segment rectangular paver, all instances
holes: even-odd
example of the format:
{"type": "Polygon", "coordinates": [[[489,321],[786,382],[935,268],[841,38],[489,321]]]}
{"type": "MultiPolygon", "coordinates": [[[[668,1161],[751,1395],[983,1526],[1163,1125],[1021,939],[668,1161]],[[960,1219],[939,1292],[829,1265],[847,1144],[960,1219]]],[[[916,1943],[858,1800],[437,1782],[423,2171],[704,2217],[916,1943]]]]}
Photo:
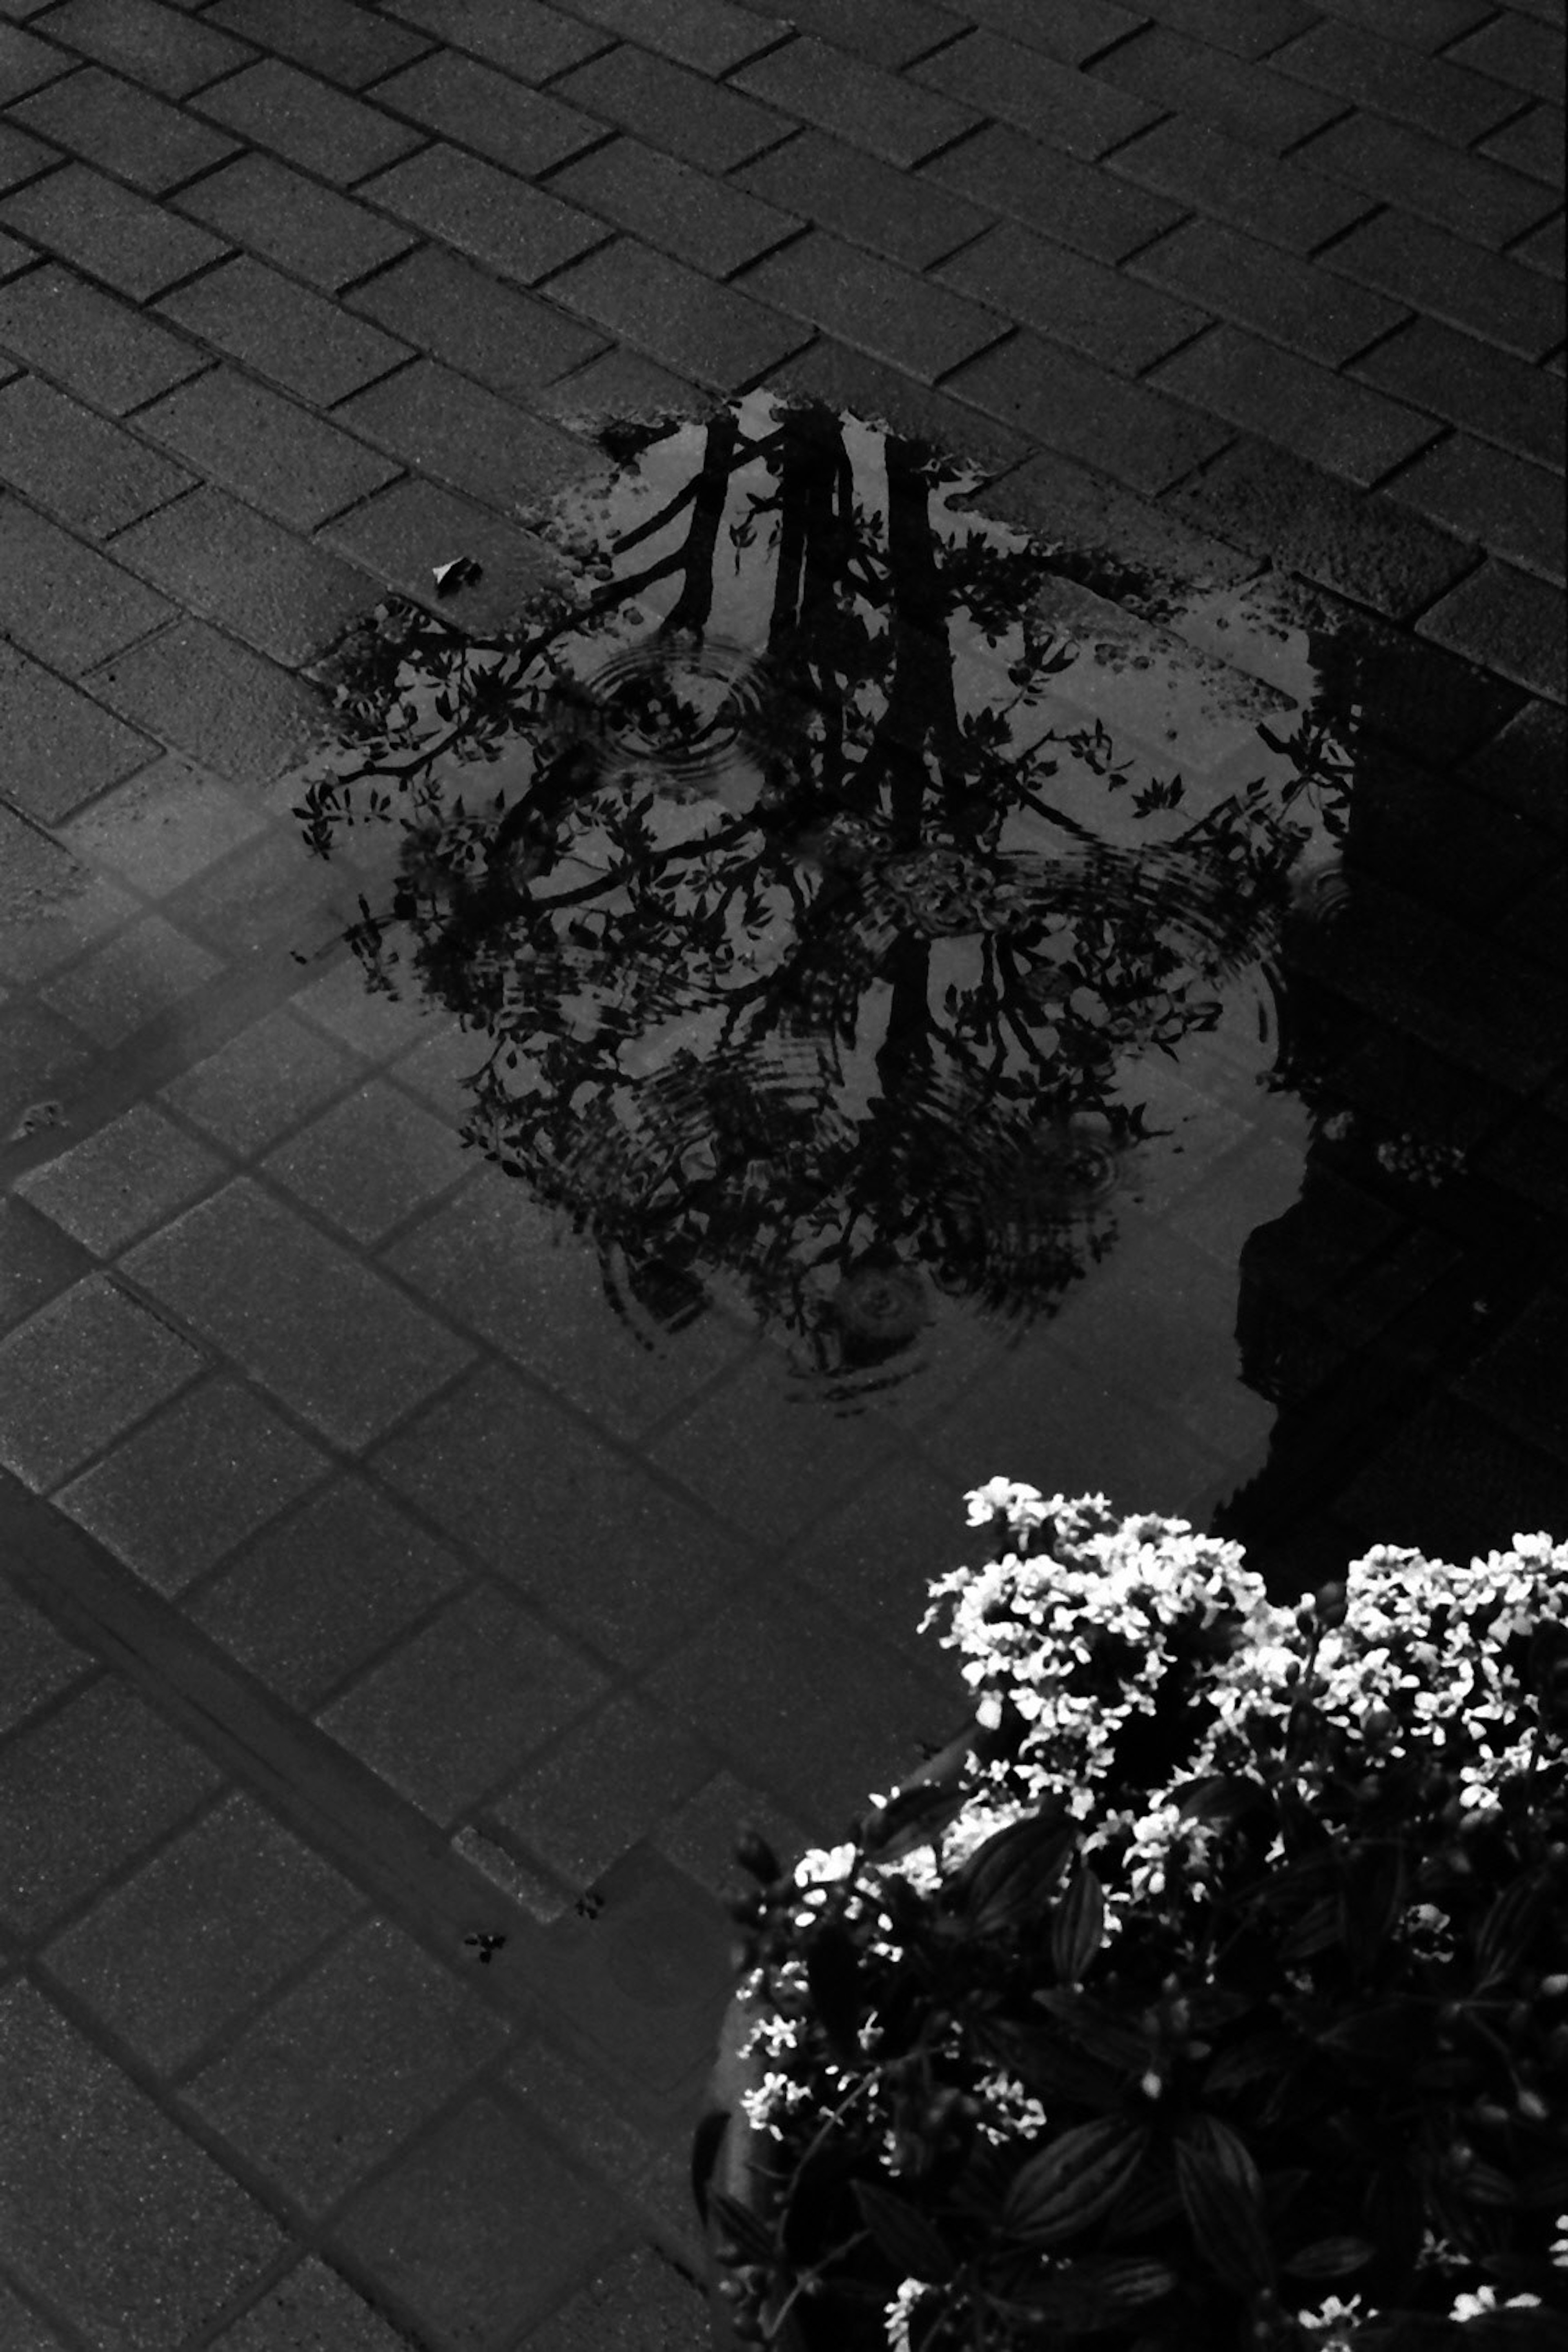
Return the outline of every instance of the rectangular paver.
{"type": "Polygon", "coordinates": [[[64,1015],[106,1050],[112,1050],[142,1028],[178,1011],[189,1011],[189,999],[212,982],[221,969],[218,960],[159,915],[136,919],[56,976],[40,992],[43,1002],[64,1015]]]}
{"type": "Polygon", "coordinates": [[[50,825],[79,805],[146,763],[154,753],[153,744],[107,709],[9,644],[0,644],[0,686],[5,710],[5,789],[14,804],[50,825]]]}
{"type": "Polygon", "coordinates": [[[1553,199],[1541,184],[1479,154],[1466,153],[1421,131],[1373,114],[1356,112],[1330,126],[1298,152],[1300,163],[1374,198],[1431,220],[1457,235],[1492,248],[1504,246],[1545,217],[1553,199]]]}
{"type": "Polygon", "coordinates": [[[692,379],[730,392],[751,383],[808,338],[808,330],[761,305],[737,288],[719,285],[665,255],[624,237],[563,273],[551,284],[552,296],[692,379]]]}
{"type": "MultiPolygon", "coordinates": [[[[633,138],[618,138],[552,175],[552,189],[616,226],[637,234],[714,277],[727,277],[797,232],[800,219],[727,181],[719,181],[633,138]]],[[[794,152],[791,146],[765,155],[752,171],[764,170],[774,155],[794,152]]]]}
{"type": "Polygon", "coordinates": [[[791,0],[787,17],[790,25],[889,68],[898,68],[952,38],[954,27],[947,10],[929,5],[929,0],[791,0]]]}
{"type": "Polygon", "coordinates": [[[6,121],[0,123],[0,191],[7,191],[53,166],[58,159],[53,150],[6,121]]]}
{"type": "Polygon", "coordinates": [[[1190,221],[1138,255],[1131,267],[1134,275],[1184,296],[1188,301],[1329,367],[1336,367],[1401,325],[1410,314],[1401,303],[1363,288],[1346,287],[1318,268],[1214,221],[1190,221]]]}
{"type": "Polygon", "coordinates": [[[419,133],[384,113],[278,58],[261,59],[201,95],[199,110],[239,136],[335,184],[349,184],[388,164],[417,143],[419,133]]]}
{"type": "Polygon", "coordinates": [[[356,89],[408,62],[428,45],[418,33],[348,0],[218,0],[205,12],[203,20],[347,89],[356,89]]]}
{"type": "Polygon", "coordinates": [[[199,353],[138,311],[101,291],[70,271],[47,264],[11,282],[0,294],[0,344],[100,408],[121,415],[199,371],[204,362],[199,353]]]}
{"type": "Polygon", "coordinates": [[[375,85],[375,103],[458,145],[475,150],[523,178],[533,178],[604,138],[604,125],[555,98],[518,85],[515,79],[458,52],[441,49],[375,85]]]}
{"type": "Polygon", "coordinates": [[[1533,107],[1483,142],[1480,152],[1561,190],[1564,182],[1564,111],[1562,105],[1544,104],[1533,107]]]}
{"type": "Polygon", "coordinates": [[[132,82],[95,67],[89,67],[30,97],[17,110],[17,118],[36,132],[151,194],[161,194],[234,152],[235,142],[132,82]]]}
{"type": "Polygon", "coordinates": [[[1093,161],[1153,121],[1160,109],[1089,74],[1061,65],[1041,52],[978,29],[910,69],[912,79],[963,103],[978,115],[1000,117],[1072,155],[1093,161]]]}
{"type": "MultiPolygon", "coordinates": [[[[757,298],[868,351],[929,383],[996,341],[1006,329],[999,302],[993,310],[815,230],[748,272],[742,284],[757,298]]],[[[977,283],[973,274],[963,274],[965,287],[977,283]]]]}
{"type": "Polygon", "coordinates": [[[772,150],[733,175],[731,182],[775,206],[919,270],[973,236],[986,225],[988,215],[964,198],[812,130],[772,150]]]}
{"type": "Polygon", "coordinates": [[[218,489],[205,485],[118,537],[115,557],[193,612],[216,622],[278,662],[296,668],[329,644],[368,603],[373,592],[365,577],[218,489]]]}
{"type": "MultiPolygon", "coordinates": [[[[180,388],[138,415],[138,428],[185,458],[196,472],[224,484],[286,523],[310,529],[392,478],[400,468],[330,423],[226,368],[217,368],[190,385],[180,388]]],[[[190,476],[180,477],[180,487],[190,487],[190,476]]]]}
{"type": "Polygon", "coordinates": [[[399,16],[435,37],[492,61],[524,81],[544,82],[612,44],[612,37],[538,0],[400,0],[399,16]]]}
{"type": "Polygon", "coordinates": [[[77,676],[171,617],[169,604],[146,585],[20,501],[0,492],[0,540],[6,560],[0,571],[0,631],[54,668],[77,676]]]}
{"type": "Polygon", "coordinates": [[[734,5],[734,0],[574,0],[574,13],[614,36],[636,42],[710,76],[720,77],[747,58],[784,38],[790,26],[777,16],[734,5]]]}
{"type": "Polygon", "coordinates": [[[334,1442],[353,1448],[366,1444],[460,1369],[472,1352],[389,1283],[247,1179],[242,1179],[132,1252],[124,1266],[134,1280],[334,1442]]]}
{"type": "Polygon", "coordinates": [[[1561,481],[1542,468],[1458,432],[1426,452],[1388,485],[1388,496],[1447,530],[1514,563],[1561,583],[1563,577],[1564,517],[1561,481]]]}
{"type": "Polygon", "coordinates": [[[1265,241],[1303,255],[1345,229],[1372,208],[1367,197],[1309,169],[1296,160],[1278,158],[1212,125],[1178,114],[1170,116],[1114,153],[1107,168],[1265,241]]]}
{"type": "Polygon", "coordinates": [[[352,298],[353,306],[393,332],[510,398],[526,398],[532,391],[578,365],[603,347],[603,338],[561,310],[500,282],[451,255],[426,247],[382,272],[352,298]]]}
{"type": "Polygon", "coordinates": [[[47,21],[50,37],[100,64],[177,99],[253,60],[254,50],[186,10],[159,5],[159,0],[68,0],[51,11],[47,21]]]}
{"type": "Polygon", "coordinates": [[[0,24],[0,104],[6,104],[68,70],[72,62],[69,54],[15,26],[0,24]]]}
{"type": "Polygon", "coordinates": [[[1465,656],[1559,702],[1565,698],[1564,646],[1568,635],[1563,590],[1494,561],[1461,583],[1418,622],[1421,634],[1465,656]]]}
{"type": "Polygon", "coordinates": [[[977,125],[971,110],[931,89],[921,89],[804,34],[732,75],[731,83],[789,115],[908,168],[977,125]]]}
{"type": "Polygon", "coordinates": [[[405,251],[415,239],[412,232],[304,176],[270,156],[247,152],[182,193],[180,206],[231,244],[247,247],[298,278],[333,292],[405,251]]]}
{"type": "Polygon", "coordinates": [[[432,481],[411,478],[390,486],[327,527],[321,535],[325,544],[342,550],[375,579],[454,619],[459,625],[489,630],[509,625],[537,593],[560,583],[560,565],[542,541],[483,508],[432,481]],[[479,580],[444,598],[437,597],[434,570],[459,554],[480,565],[479,580]]]}
{"type": "Polygon", "coordinates": [[[439,142],[367,183],[362,193],[372,202],[520,283],[531,284],[603,239],[605,225],[481,159],[439,142]]]}
{"type": "Polygon", "coordinates": [[[77,1284],[0,1342],[0,1460],[34,1489],[48,1489],[184,1385],[202,1367],[200,1355],[157,1318],[98,1275],[77,1284]]]}
{"type": "Polygon", "coordinates": [[[1549,100],[1560,97],[1564,75],[1564,37],[1560,24],[1527,19],[1516,11],[1506,10],[1455,44],[1447,53],[1447,60],[1495,78],[1521,91],[1549,100]]]}
{"type": "Polygon", "coordinates": [[[936,273],[951,286],[980,298],[1005,318],[1020,321],[1123,374],[1138,374],[1187,341],[1208,322],[1206,310],[1136,281],[1008,222],[994,228],[965,248],[936,273]]]}
{"type": "Polygon", "coordinates": [[[138,300],[154,296],[222,255],[225,247],[211,236],[83,164],[73,163],[10,194],[0,205],[0,224],[138,300]]]}
{"type": "Polygon", "coordinates": [[[1436,320],[1419,318],[1355,363],[1353,373],[1388,393],[1517,454],[1561,471],[1564,461],[1564,411],[1561,387],[1548,373],[1436,320]]]}
{"type": "Polygon", "coordinates": [[[1212,418],[1142,384],[1130,384],[1074,353],[1022,331],[956,373],[944,388],[1047,445],[1149,494],[1159,493],[1216,452],[1234,436],[1212,418]]]}
{"type": "Polygon", "coordinates": [[[667,59],[623,45],[577,68],[555,85],[559,95],[604,121],[630,131],[652,145],[707,170],[722,172],[754,156],[784,136],[790,126],[785,118],[737,89],[714,83],[667,59]]]}
{"type": "Polygon", "coordinates": [[[1542,358],[1563,338],[1565,314],[1563,287],[1426,222],[1390,207],[1359,226],[1323,253],[1322,265],[1529,360],[1542,358]]]}
{"type": "Polygon", "coordinates": [[[1359,26],[1331,21],[1318,24],[1276,52],[1270,61],[1279,70],[1342,99],[1415,125],[1451,145],[1468,146],[1518,110],[1518,96],[1495,80],[1442,58],[1419,57],[1405,46],[1359,26]]]}
{"type": "Polygon", "coordinates": [[[93,671],[89,684],[110,707],[236,783],[267,783],[303,756],[320,722],[320,704],[310,691],[283,670],[199,619],[179,621],[93,671]]]}
{"type": "MultiPolygon", "coordinates": [[[[985,223],[982,208],[1008,215],[1068,247],[1103,262],[1115,263],[1179,221],[1183,207],[1113,176],[1108,167],[1085,163],[1014,129],[991,123],[971,137],[930,160],[913,188],[937,186],[966,200],[965,215],[973,220],[973,235],[985,223]]],[[[791,148],[780,151],[781,159],[795,152],[791,148]]],[[[765,172],[772,157],[755,169],[765,172]]]]}
{"type": "Polygon", "coordinates": [[[1191,404],[1359,483],[1371,483],[1436,436],[1432,421],[1414,410],[1232,327],[1221,325],[1155,370],[1150,381],[1191,404]]]}
{"type": "Polygon", "coordinates": [[[537,508],[567,485],[596,468],[596,460],[582,444],[436,362],[422,360],[343,404],[335,412],[357,432],[393,451],[399,458],[509,512],[537,508]]]}
{"type": "Polygon", "coordinates": [[[196,338],[312,404],[329,405],[381,376],[409,356],[407,346],[251,257],[242,254],[164,299],[160,310],[196,338]]]}
{"type": "Polygon", "coordinates": [[[1163,26],[1151,26],[1094,64],[1093,76],[1116,89],[1135,95],[1161,112],[1174,111],[1210,124],[1243,142],[1279,154],[1344,110],[1344,101],[1315,90],[1277,70],[1276,65],[1233,58],[1163,26]]]}

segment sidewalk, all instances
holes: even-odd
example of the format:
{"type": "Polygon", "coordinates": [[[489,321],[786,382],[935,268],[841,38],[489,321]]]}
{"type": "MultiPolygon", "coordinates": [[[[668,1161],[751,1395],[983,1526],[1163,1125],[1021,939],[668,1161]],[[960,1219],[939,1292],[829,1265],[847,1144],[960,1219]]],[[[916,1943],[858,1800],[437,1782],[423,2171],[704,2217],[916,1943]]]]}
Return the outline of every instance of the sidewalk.
{"type": "MultiPolygon", "coordinates": [[[[1568,968],[1564,968],[1563,5],[1536,0],[794,0],[786,16],[732,0],[0,0],[0,2352],[694,2352],[704,2334],[686,2150],[728,1981],[728,1849],[743,1819],[788,1845],[824,1837],[955,1727],[963,1696],[914,1632],[927,1578],[962,1557],[962,1487],[993,1470],[1044,1476],[1001,1374],[931,1419],[790,1420],[773,1351],[721,1322],[652,1374],[515,1183],[456,1150],[464,1059],[419,1007],[371,996],[338,941],[356,914],[353,874],[304,863],[286,782],[322,724],[317,656],[389,593],[482,631],[504,623],[550,568],[527,519],[606,468],[597,426],[763,387],[808,393],[975,459],[986,509],[1061,547],[1064,573],[1147,614],[1150,579],[1191,641],[1260,574],[1344,670],[1378,747],[1383,940],[1321,977],[1347,1102],[1389,1098],[1466,1179],[1402,1223],[1331,1166],[1248,1266],[1243,1349],[1313,1370],[1244,1523],[1310,1577],[1354,1543],[1568,1528],[1568,968]],[[462,554],[483,576],[437,603],[431,567],[462,554]]],[[[1241,1445],[1201,1429],[1163,1434],[1161,1508],[1233,1490],[1241,1445]]],[[[1106,1278],[1134,1341],[1151,1306],[1131,1254],[1106,1278]]],[[[1082,1474],[1129,1391],[1059,1437],[1082,1474]]],[[[1266,670],[1265,625],[1205,649],[1266,670]]]]}

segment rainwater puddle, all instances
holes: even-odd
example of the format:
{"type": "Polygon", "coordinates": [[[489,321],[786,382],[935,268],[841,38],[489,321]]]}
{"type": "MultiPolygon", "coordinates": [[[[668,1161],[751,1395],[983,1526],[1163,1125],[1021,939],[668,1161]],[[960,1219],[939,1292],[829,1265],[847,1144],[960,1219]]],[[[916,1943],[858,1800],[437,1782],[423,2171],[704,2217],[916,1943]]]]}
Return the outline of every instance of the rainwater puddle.
{"type": "Polygon", "coordinates": [[[893,1415],[960,1476],[1005,1470],[1171,1507],[1214,1499],[1265,1446],[1274,1407],[1244,1375],[1237,1337],[1239,1253],[1249,1233],[1297,1200],[1310,1121],[1280,1066],[1286,930],[1334,909],[1353,762],[1319,694],[1304,634],[1276,631],[1266,659],[1244,669],[1066,581],[1039,545],[965,504],[976,484],[956,465],[855,420],[754,396],[704,423],[670,425],[547,526],[573,584],[510,636],[479,644],[407,607],[391,607],[335,670],[346,737],[314,770],[300,812],[311,848],[370,873],[353,945],[371,990],[434,1000],[472,1041],[468,1135],[597,1257],[605,1304],[651,1350],[675,1356],[717,1318],[759,1332],[784,1360],[789,1401],[808,1413],[893,1415]]]}

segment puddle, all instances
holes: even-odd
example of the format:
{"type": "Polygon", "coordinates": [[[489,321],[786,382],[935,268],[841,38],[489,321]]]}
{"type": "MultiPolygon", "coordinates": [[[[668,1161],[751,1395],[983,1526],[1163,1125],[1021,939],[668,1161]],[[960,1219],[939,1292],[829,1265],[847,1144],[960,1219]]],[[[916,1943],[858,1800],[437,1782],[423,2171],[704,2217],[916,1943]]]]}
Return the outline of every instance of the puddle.
{"type": "MultiPolygon", "coordinates": [[[[877,1402],[919,1416],[985,1362],[1059,1322],[1080,1366],[1095,1355],[1094,1308],[1068,1313],[1124,1247],[1142,1264],[1162,1217],[1245,1160],[1250,1222],[1295,1198],[1309,1123],[1279,1074],[1281,931],[1296,909],[1332,907],[1352,778],[1350,749],[1319,701],[1304,635],[1282,633],[1258,677],[1064,579],[1039,545],[967,504],[977,484],[959,467],[853,419],[760,398],[652,436],[547,527],[573,584],[509,637],[477,644],[412,608],[390,608],[332,669],[346,737],[315,770],[300,812],[312,849],[364,862],[370,879],[352,942],[372,989],[430,996],[473,1037],[468,1137],[568,1223],[600,1258],[606,1305],[659,1349],[707,1315],[740,1317],[784,1350],[797,1393],[840,1412],[877,1402]]],[[[1150,1400],[1185,1424],[1235,1379],[1236,1244],[1227,1233],[1206,1307],[1213,1346],[1194,1395],[1150,1400]]]]}

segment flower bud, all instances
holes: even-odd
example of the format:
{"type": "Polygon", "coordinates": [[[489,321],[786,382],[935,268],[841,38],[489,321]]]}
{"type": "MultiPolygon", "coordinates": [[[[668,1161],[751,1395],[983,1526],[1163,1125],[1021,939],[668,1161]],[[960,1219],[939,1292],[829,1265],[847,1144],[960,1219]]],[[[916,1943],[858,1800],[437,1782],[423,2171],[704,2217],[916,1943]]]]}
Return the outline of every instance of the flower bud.
{"type": "Polygon", "coordinates": [[[1348,1612],[1346,1587],[1342,1581],[1330,1581],[1320,1587],[1313,1599],[1318,1621],[1324,1627],[1333,1628],[1343,1624],[1348,1612]]]}

